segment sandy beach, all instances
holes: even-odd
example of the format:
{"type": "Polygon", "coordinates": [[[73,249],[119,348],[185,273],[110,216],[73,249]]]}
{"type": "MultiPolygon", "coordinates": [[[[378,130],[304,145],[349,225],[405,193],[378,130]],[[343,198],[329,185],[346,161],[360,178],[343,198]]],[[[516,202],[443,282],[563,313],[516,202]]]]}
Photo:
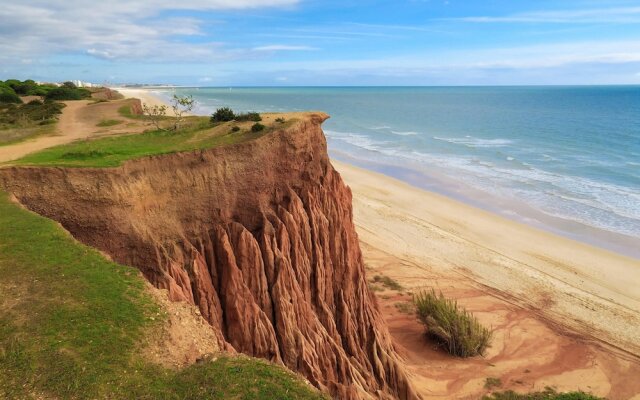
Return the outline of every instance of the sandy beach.
{"type": "Polygon", "coordinates": [[[168,112],[171,112],[169,105],[162,99],[155,95],[151,93],[150,89],[138,88],[118,87],[114,87],[111,89],[116,90],[122,94],[126,98],[135,98],[140,99],[143,104],[147,104],[149,106],[157,106],[165,105],[169,108],[168,112]]]}
{"type": "Polygon", "coordinates": [[[381,293],[379,298],[395,339],[405,348],[408,361],[427,398],[472,396],[482,393],[485,377],[496,376],[515,390],[542,389],[548,385],[564,390],[582,389],[613,398],[640,398],[640,383],[633,383],[632,375],[640,373],[640,262],[521,224],[445,197],[413,187],[395,179],[333,160],[334,164],[352,190],[355,221],[370,275],[381,274],[390,276],[404,286],[409,294],[381,293]],[[459,301],[495,330],[494,345],[485,359],[469,361],[453,360],[425,344],[422,328],[413,317],[398,311],[396,304],[410,301],[410,294],[433,286],[459,301]]]}

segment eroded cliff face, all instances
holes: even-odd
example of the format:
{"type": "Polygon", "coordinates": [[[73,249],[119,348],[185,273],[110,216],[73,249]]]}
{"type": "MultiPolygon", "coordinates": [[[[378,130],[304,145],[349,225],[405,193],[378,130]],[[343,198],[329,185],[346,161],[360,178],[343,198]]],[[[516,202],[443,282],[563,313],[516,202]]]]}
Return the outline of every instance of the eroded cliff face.
{"type": "Polygon", "coordinates": [[[138,267],[153,285],[169,290],[171,300],[194,303],[211,325],[221,347],[281,363],[305,376],[315,385],[341,399],[384,398],[417,399],[409,382],[373,296],[367,287],[359,244],[352,220],[351,193],[329,162],[325,139],[320,126],[326,115],[307,114],[289,128],[268,134],[256,140],[232,146],[152,157],[128,162],[121,167],[109,169],[15,167],[0,170],[0,184],[30,209],[58,221],[79,240],[105,252],[118,262],[138,267]]]}

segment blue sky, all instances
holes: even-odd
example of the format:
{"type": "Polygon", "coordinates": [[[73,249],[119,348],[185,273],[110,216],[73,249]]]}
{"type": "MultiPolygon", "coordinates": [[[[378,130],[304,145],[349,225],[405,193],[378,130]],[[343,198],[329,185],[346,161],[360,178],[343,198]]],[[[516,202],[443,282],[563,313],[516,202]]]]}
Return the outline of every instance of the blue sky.
{"type": "Polygon", "coordinates": [[[0,78],[28,78],[57,81],[71,79],[116,83],[165,83],[208,86],[270,85],[492,85],[515,84],[640,84],[640,2],[624,0],[601,1],[435,0],[362,1],[278,0],[113,0],[106,2],[87,0],[23,0],[0,8],[0,78]]]}

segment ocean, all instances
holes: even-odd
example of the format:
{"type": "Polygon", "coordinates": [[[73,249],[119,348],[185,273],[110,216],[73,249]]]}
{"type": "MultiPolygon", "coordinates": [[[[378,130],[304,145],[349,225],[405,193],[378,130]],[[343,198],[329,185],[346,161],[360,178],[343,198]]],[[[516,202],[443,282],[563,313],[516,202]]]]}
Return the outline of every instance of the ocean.
{"type": "Polygon", "coordinates": [[[209,114],[219,107],[228,106],[237,111],[273,112],[319,110],[332,115],[324,125],[331,157],[398,178],[418,187],[437,192],[502,215],[552,232],[640,259],[640,86],[554,87],[342,87],[200,88],[156,89],[154,93],[166,98],[175,93],[193,95],[197,102],[197,114],[209,114]]]}

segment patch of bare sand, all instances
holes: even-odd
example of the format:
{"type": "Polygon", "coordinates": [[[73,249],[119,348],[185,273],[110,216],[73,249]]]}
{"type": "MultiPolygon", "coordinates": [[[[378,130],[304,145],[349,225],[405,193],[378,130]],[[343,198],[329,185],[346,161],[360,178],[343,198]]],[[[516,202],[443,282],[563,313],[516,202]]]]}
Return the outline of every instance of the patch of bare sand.
{"type": "Polygon", "coordinates": [[[162,325],[157,333],[148,338],[148,342],[143,350],[143,354],[148,360],[166,367],[177,368],[188,366],[201,359],[209,358],[222,350],[217,346],[218,340],[212,328],[202,316],[199,310],[194,306],[185,302],[173,302],[168,299],[167,291],[153,287],[149,283],[145,283],[147,291],[154,300],[160,307],[160,314],[156,317],[162,321],[162,325]]]}
{"type": "Polygon", "coordinates": [[[539,391],[550,385],[560,391],[581,390],[612,399],[629,399],[640,394],[640,361],[633,356],[605,346],[562,328],[559,324],[547,320],[535,311],[515,304],[495,290],[478,284],[461,275],[451,275],[395,257],[365,244],[363,248],[368,276],[381,275],[390,276],[406,288],[402,292],[387,290],[377,293],[380,306],[400,354],[404,357],[415,384],[425,399],[477,399],[490,392],[485,387],[486,378],[498,378],[503,384],[495,390],[514,390],[520,392],[539,391]],[[484,357],[463,359],[450,356],[433,341],[426,338],[424,328],[406,308],[398,305],[409,304],[413,293],[434,287],[475,314],[485,326],[491,326],[494,332],[491,346],[484,357]]]}

